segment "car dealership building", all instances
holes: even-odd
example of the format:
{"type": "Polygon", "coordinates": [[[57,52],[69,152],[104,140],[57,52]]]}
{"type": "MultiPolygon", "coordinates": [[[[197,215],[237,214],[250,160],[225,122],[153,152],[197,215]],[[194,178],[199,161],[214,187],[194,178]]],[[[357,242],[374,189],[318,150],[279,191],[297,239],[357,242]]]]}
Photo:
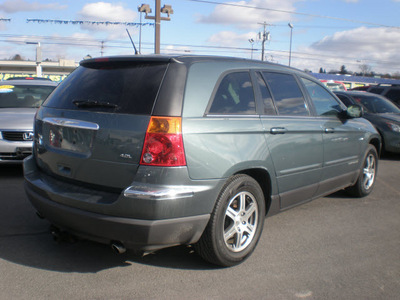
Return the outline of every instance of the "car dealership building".
{"type": "Polygon", "coordinates": [[[57,82],[61,81],[76,68],[80,64],[72,60],[61,59],[58,61],[45,61],[38,63],[34,61],[27,61],[5,60],[0,60],[0,80],[5,80],[11,77],[32,76],[45,77],[57,82]]]}

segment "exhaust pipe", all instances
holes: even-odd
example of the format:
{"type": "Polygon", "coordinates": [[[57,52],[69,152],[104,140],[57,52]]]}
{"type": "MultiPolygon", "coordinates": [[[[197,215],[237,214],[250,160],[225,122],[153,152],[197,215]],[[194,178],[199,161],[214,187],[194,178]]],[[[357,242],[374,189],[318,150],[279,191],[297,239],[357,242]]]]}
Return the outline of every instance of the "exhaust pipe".
{"type": "Polygon", "coordinates": [[[51,225],[50,228],[51,235],[52,235],[54,240],[58,243],[65,241],[65,242],[74,243],[77,241],[77,238],[73,235],[68,232],[64,231],[61,230],[53,225],[51,225]]]}
{"type": "Polygon", "coordinates": [[[125,247],[121,242],[115,241],[111,243],[111,246],[112,250],[118,254],[122,254],[126,252],[126,248],[125,247]]]}

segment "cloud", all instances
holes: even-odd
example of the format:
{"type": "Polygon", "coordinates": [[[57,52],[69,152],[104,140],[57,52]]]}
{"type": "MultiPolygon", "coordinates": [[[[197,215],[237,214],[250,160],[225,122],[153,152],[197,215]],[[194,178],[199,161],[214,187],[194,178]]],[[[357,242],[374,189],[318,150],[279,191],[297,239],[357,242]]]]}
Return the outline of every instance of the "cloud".
{"type": "Polygon", "coordinates": [[[347,31],[337,32],[333,35],[324,37],[322,40],[314,43],[307,48],[297,49],[297,52],[305,53],[309,59],[296,59],[296,66],[300,68],[304,68],[306,63],[313,65],[312,70],[317,72],[320,66],[327,69],[339,69],[341,65],[346,65],[348,70],[358,71],[360,63],[368,64],[372,66],[375,72],[394,72],[400,68],[400,54],[398,50],[400,35],[400,30],[391,28],[372,28],[361,27],[347,31]],[[319,61],[314,60],[321,57],[319,61]]]}
{"type": "Polygon", "coordinates": [[[0,4],[0,11],[3,11],[7,13],[12,13],[21,12],[32,11],[53,10],[62,10],[66,8],[68,6],[64,5],[61,5],[57,3],[44,4],[37,2],[35,2],[31,3],[24,0],[7,0],[2,4],[0,4]]]}
{"type": "Polygon", "coordinates": [[[227,31],[221,31],[211,36],[207,41],[209,44],[213,45],[229,47],[237,47],[237,45],[243,44],[244,40],[246,43],[250,38],[254,38],[256,35],[256,33],[252,32],[241,34],[235,33],[237,32],[227,31]]]}
{"type": "MultiPolygon", "coordinates": [[[[137,12],[126,8],[120,4],[115,4],[103,2],[98,2],[94,3],[90,3],[85,5],[79,13],[79,19],[83,20],[92,21],[100,21],[123,22],[133,22],[137,16],[137,12]]],[[[91,25],[85,24],[80,26],[83,29],[91,31],[100,31],[107,32],[109,36],[107,37],[110,39],[126,38],[127,34],[124,26],[116,25],[91,25]]],[[[128,30],[132,33],[137,31],[136,27],[128,30]]]]}
{"type": "Polygon", "coordinates": [[[126,22],[131,22],[135,19],[137,14],[135,11],[125,8],[119,4],[115,5],[110,3],[102,2],[98,2],[94,3],[86,4],[78,14],[85,20],[103,21],[126,22]]]}
{"type": "Polygon", "coordinates": [[[200,16],[197,21],[201,23],[207,23],[233,25],[243,28],[258,28],[262,22],[273,23],[275,22],[286,21],[290,18],[290,14],[276,11],[271,11],[273,10],[288,11],[295,11],[294,3],[304,0],[252,0],[248,1],[225,2],[228,4],[240,5],[239,6],[221,5],[217,5],[212,13],[207,16],[200,16]],[[267,8],[272,10],[268,10],[241,7],[244,6],[251,6],[261,8],[267,8]]]}

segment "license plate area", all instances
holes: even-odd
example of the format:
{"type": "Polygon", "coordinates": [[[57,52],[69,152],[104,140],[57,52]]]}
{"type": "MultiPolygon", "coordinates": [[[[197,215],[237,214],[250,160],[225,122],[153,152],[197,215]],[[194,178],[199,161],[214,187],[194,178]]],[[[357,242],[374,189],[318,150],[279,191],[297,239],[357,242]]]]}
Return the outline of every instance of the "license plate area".
{"type": "Polygon", "coordinates": [[[84,154],[89,154],[92,148],[95,135],[98,129],[97,124],[75,120],[63,119],[44,119],[43,130],[43,137],[47,140],[46,143],[49,147],[66,151],[84,154]]]}

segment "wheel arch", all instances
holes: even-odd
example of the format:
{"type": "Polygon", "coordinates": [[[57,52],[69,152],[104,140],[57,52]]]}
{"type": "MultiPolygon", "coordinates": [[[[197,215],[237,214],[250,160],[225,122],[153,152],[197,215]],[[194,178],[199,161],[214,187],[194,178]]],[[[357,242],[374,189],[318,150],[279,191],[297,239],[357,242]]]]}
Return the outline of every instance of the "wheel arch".
{"type": "Polygon", "coordinates": [[[269,173],[267,170],[260,168],[255,168],[251,169],[248,169],[239,171],[234,174],[235,175],[243,174],[252,177],[260,186],[263,192],[264,196],[265,206],[266,210],[266,214],[268,214],[271,204],[271,189],[272,191],[271,182],[271,178],[269,173]]]}
{"type": "Polygon", "coordinates": [[[371,139],[369,142],[369,144],[375,147],[377,151],[378,155],[378,157],[380,157],[382,150],[382,146],[383,140],[381,141],[380,139],[376,137],[376,138],[371,139]]]}

